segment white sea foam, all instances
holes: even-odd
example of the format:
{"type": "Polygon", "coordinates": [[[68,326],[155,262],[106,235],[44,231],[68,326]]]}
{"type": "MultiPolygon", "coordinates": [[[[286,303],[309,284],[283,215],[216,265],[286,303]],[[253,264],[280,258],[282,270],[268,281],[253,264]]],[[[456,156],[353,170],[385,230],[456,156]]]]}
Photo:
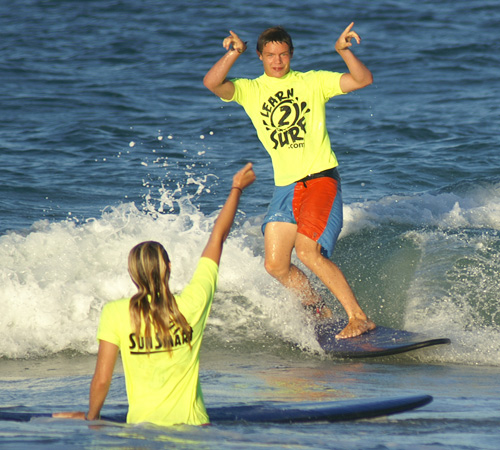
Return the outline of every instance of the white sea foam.
{"type": "MultiPolygon", "coordinates": [[[[131,295],[134,290],[127,272],[127,254],[132,246],[143,240],[158,240],[165,245],[173,262],[172,285],[174,291],[180,291],[189,280],[197,260],[207,240],[215,215],[204,216],[184,196],[175,201],[179,212],[163,212],[172,208],[164,192],[160,211],[154,211],[152,206],[141,212],[131,203],[105,210],[100,217],[77,224],[72,220],[53,223],[38,221],[26,233],[10,233],[0,237],[1,282],[0,356],[19,358],[56,353],[65,350],[96,352],[95,335],[101,308],[107,301],[131,295]]],[[[500,364],[498,348],[500,344],[497,275],[500,270],[500,245],[498,233],[500,217],[498,186],[489,186],[460,196],[448,193],[410,197],[387,197],[379,201],[345,205],[345,235],[398,223],[408,225],[402,237],[412,242],[422,256],[416,265],[405,305],[405,327],[415,331],[446,332],[457,344],[441,358],[462,363],[500,364]],[[478,351],[479,346],[487,337],[489,344],[478,351]]],[[[209,323],[209,334],[228,343],[240,341],[256,342],[271,334],[276,339],[294,343],[305,349],[318,350],[311,328],[297,301],[264,271],[260,219],[240,217],[224,248],[218,292],[209,323]]]]}
{"type": "MultiPolygon", "coordinates": [[[[184,206],[180,214],[154,214],[141,212],[131,203],[105,211],[101,217],[77,225],[71,220],[56,223],[36,222],[26,235],[11,233],[0,238],[0,259],[2,263],[0,273],[2,312],[0,319],[0,355],[12,358],[49,354],[69,349],[81,352],[96,352],[95,336],[99,314],[103,304],[111,300],[131,295],[134,289],[127,272],[127,255],[131,247],[142,240],[157,240],[165,245],[173,262],[171,283],[174,291],[179,291],[188,282],[209,235],[214,216],[206,217],[189,207],[184,206]]],[[[220,274],[218,298],[222,307],[230,309],[232,304],[234,315],[229,317],[224,331],[227,336],[236,325],[235,318],[248,324],[267,315],[270,323],[283,323],[282,310],[288,298],[275,299],[280,288],[264,271],[261,256],[254,255],[251,249],[242,245],[242,237],[236,232],[226,243],[220,274]],[[252,307],[244,307],[231,300],[236,296],[249,299],[252,307]]],[[[298,327],[299,309],[297,305],[296,323],[292,324],[288,315],[282,328],[285,335],[287,326],[294,328],[298,327]]],[[[218,317],[216,311],[213,315],[215,323],[218,317]]],[[[214,312],[220,307],[215,303],[214,312]]]]}
{"type": "Polygon", "coordinates": [[[361,203],[355,203],[344,206],[344,234],[353,233],[367,227],[376,227],[387,223],[406,224],[418,227],[427,226],[433,226],[443,228],[483,228],[500,229],[500,182],[473,186],[461,193],[452,192],[432,193],[410,196],[389,196],[376,201],[369,201],[361,203]]]}

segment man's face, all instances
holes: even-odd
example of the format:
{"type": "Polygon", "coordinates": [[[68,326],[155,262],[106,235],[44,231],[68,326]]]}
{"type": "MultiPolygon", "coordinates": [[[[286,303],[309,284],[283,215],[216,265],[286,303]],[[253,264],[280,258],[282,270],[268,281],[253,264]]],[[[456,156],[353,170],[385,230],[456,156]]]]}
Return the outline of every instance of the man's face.
{"type": "Polygon", "coordinates": [[[268,76],[273,77],[280,78],[287,74],[290,70],[290,63],[292,56],[292,52],[290,52],[288,44],[279,42],[268,42],[264,47],[262,53],[258,53],[259,57],[263,63],[264,71],[268,76]]]}

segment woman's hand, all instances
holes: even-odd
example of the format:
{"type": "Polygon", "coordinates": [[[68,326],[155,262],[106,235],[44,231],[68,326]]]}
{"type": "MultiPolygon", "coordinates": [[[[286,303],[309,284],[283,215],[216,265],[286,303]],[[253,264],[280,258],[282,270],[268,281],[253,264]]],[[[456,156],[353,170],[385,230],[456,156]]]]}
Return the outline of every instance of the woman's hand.
{"type": "Polygon", "coordinates": [[[73,419],[82,420],[87,420],[86,415],[84,412],[80,411],[74,411],[72,412],[67,412],[53,413],[52,416],[54,418],[73,419]]]}
{"type": "Polygon", "coordinates": [[[253,165],[250,161],[240,170],[233,176],[233,180],[232,187],[239,189],[242,191],[256,180],[256,176],[253,170],[253,165]]]}

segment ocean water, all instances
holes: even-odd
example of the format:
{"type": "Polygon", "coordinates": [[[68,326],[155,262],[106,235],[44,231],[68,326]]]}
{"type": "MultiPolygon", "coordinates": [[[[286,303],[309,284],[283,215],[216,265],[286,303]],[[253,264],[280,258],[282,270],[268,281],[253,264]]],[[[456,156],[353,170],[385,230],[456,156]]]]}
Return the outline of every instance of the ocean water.
{"type": "MultiPolygon", "coordinates": [[[[499,165],[500,91],[500,4],[496,1],[329,1],[178,2],[149,0],[15,0],[0,4],[1,94],[0,171],[0,406],[23,406],[34,409],[85,409],[97,348],[95,337],[100,310],[106,302],[134,292],[125,267],[129,248],[145,239],[163,241],[173,261],[172,286],[179,291],[189,279],[207,238],[215,216],[227,195],[233,173],[247,161],[253,161],[258,179],[243,195],[237,220],[224,249],[218,292],[205,336],[201,374],[206,403],[215,406],[256,401],[299,401],[383,397],[421,393],[434,395],[434,401],[424,408],[382,419],[332,424],[273,425],[229,424],[202,428],[114,427],[90,428],[82,422],[42,420],[19,424],[0,421],[0,447],[8,449],[42,448],[387,449],[497,449],[500,436],[500,169],[499,165]],[[231,28],[250,44],[230,75],[249,77],[261,75],[262,65],[253,51],[257,35],[266,27],[281,23],[294,37],[293,69],[345,70],[334,50],[335,39],[352,20],[363,41],[353,50],[374,73],[373,86],[330,101],[327,110],[328,127],[343,179],[345,225],[333,257],[345,272],[366,312],[379,324],[452,339],[452,344],[387,358],[366,360],[335,360],[321,353],[298,301],[265,273],[260,225],[272,192],[272,171],[248,118],[238,105],[222,103],[202,86],[203,75],[224,52],[221,42],[231,28]]],[[[119,366],[104,410],[122,409],[126,402],[122,370],[119,366]]],[[[313,282],[340,317],[344,313],[317,281],[313,282]]]]}

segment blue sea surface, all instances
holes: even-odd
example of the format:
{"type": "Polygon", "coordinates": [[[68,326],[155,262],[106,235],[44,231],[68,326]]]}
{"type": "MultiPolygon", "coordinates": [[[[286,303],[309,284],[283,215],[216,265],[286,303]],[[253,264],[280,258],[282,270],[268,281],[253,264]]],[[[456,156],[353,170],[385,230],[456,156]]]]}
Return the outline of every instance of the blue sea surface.
{"type": "MultiPolygon", "coordinates": [[[[151,0],[16,0],[0,3],[0,82],[2,86],[0,120],[0,405],[38,409],[85,409],[97,348],[95,333],[103,304],[134,292],[125,264],[129,248],[145,239],[163,241],[174,263],[171,284],[178,291],[187,283],[229,189],[233,173],[248,161],[253,161],[258,180],[243,195],[236,223],[225,247],[221,266],[219,288],[206,332],[202,358],[201,377],[207,404],[218,406],[256,401],[311,401],[421,394],[433,394],[434,402],[423,408],[384,419],[336,424],[268,425],[236,424],[203,428],[105,427],[97,430],[80,423],[44,420],[21,424],[0,422],[1,448],[170,448],[497,449],[500,436],[500,290],[500,103],[500,4],[496,1],[403,1],[299,2],[254,1],[212,2],[197,0],[185,3],[151,0]],[[203,76],[224,52],[221,41],[233,29],[250,47],[239,59],[229,74],[235,77],[257,77],[263,66],[254,51],[257,35],[267,27],[281,23],[294,38],[293,70],[323,69],[341,72],[346,68],[334,49],[335,40],[352,20],[363,41],[352,49],[374,74],[374,85],[332,100],[327,104],[327,124],[343,181],[344,228],[332,259],[341,266],[365,311],[380,325],[422,332],[432,337],[449,337],[453,344],[375,360],[336,360],[320,352],[312,326],[295,297],[265,274],[260,226],[274,188],[270,161],[244,111],[236,104],[223,102],[203,87],[203,76]]],[[[105,408],[122,408],[126,403],[123,376],[119,367],[105,408]]],[[[318,280],[311,280],[339,317],[344,312],[318,280]]]]}

